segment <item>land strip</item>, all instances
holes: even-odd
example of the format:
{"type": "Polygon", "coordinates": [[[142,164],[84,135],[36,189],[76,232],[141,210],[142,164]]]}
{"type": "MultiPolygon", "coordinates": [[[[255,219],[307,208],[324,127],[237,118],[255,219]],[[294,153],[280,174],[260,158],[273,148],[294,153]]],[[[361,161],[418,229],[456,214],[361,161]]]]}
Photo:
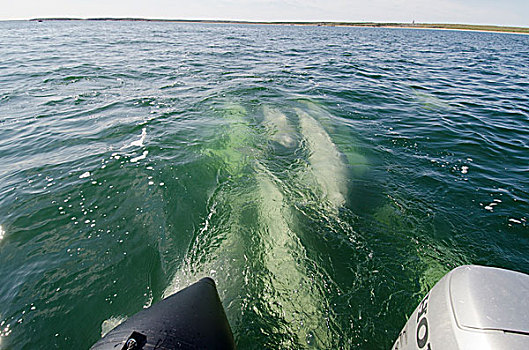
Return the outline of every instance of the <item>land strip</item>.
{"type": "Polygon", "coordinates": [[[326,26],[335,27],[339,26],[346,27],[364,27],[387,28],[405,28],[428,29],[461,30],[497,32],[514,33],[529,34],[529,28],[525,27],[498,26],[494,25],[447,24],[435,23],[389,23],[367,22],[285,22],[277,21],[273,22],[259,21],[215,20],[197,20],[175,19],[157,19],[135,18],[40,18],[30,19],[37,22],[48,21],[133,21],[156,22],[200,23],[235,24],[275,25],[312,26],[326,26]]]}

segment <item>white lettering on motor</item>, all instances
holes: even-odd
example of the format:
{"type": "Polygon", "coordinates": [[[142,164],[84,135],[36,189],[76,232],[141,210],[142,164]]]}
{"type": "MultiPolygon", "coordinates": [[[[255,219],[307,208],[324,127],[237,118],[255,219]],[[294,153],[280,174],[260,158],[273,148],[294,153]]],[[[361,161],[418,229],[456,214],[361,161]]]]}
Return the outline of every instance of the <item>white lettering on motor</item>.
{"type": "Polygon", "coordinates": [[[428,303],[429,293],[428,293],[419,305],[418,309],[417,318],[417,323],[416,336],[417,346],[421,349],[425,348],[425,345],[427,350],[431,350],[431,346],[429,342],[428,343],[429,332],[427,314],[428,303]]]}

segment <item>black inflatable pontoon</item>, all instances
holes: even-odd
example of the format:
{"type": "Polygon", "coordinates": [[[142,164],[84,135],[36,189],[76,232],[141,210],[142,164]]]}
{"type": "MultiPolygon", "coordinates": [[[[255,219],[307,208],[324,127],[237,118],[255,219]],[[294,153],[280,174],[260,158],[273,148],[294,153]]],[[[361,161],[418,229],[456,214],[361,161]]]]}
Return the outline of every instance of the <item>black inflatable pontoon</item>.
{"type": "Polygon", "coordinates": [[[235,349],[233,335],[218,295],[214,281],[210,278],[203,279],[150,307],[139,312],[123,323],[112,330],[92,346],[91,350],[137,350],[158,349],[162,350],[175,349],[235,349]]]}

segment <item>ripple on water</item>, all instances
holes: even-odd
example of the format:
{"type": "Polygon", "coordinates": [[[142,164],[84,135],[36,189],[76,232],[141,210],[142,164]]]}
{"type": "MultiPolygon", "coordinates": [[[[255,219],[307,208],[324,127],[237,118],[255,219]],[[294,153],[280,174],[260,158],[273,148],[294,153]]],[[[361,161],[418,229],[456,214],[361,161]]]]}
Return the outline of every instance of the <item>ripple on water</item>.
{"type": "Polygon", "coordinates": [[[68,21],[64,22],[0,22],[4,35],[0,51],[0,293],[0,338],[5,348],[87,348],[117,322],[204,275],[214,275],[239,348],[389,348],[422,295],[450,268],[466,263],[493,265],[529,272],[527,228],[528,199],[527,150],[529,110],[527,106],[528,37],[502,34],[371,28],[350,28],[68,21]]]}

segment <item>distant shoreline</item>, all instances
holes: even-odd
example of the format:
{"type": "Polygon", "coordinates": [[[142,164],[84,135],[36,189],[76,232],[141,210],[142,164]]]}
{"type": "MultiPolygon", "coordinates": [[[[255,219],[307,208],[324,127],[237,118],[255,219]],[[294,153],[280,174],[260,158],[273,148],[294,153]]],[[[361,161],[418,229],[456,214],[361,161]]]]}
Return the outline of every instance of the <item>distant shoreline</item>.
{"type": "Polygon", "coordinates": [[[256,21],[220,20],[197,20],[175,19],[158,19],[136,18],[43,18],[35,18],[29,20],[38,22],[47,21],[128,21],[153,22],[199,23],[224,24],[241,24],[264,25],[280,25],[305,26],[351,27],[386,28],[426,29],[460,30],[469,31],[494,32],[503,33],[529,34],[529,28],[525,27],[514,27],[506,26],[484,25],[454,24],[411,23],[388,23],[366,22],[306,22],[256,21]]]}

